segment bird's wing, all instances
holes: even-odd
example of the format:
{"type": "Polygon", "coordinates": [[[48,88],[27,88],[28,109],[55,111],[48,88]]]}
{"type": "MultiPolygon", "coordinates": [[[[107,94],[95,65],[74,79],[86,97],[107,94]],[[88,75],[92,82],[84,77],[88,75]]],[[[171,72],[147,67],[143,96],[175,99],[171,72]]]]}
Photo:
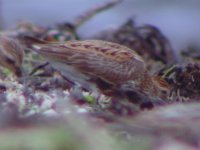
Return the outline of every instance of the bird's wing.
{"type": "Polygon", "coordinates": [[[144,63],[141,57],[132,50],[118,44],[113,44],[113,43],[95,40],[88,40],[84,41],[71,41],[64,44],[41,44],[35,45],[34,49],[45,57],[50,60],[61,62],[74,67],[76,69],[81,73],[100,78],[110,83],[116,84],[125,82],[133,78],[138,75],[140,71],[144,71],[145,69],[144,63]]]}

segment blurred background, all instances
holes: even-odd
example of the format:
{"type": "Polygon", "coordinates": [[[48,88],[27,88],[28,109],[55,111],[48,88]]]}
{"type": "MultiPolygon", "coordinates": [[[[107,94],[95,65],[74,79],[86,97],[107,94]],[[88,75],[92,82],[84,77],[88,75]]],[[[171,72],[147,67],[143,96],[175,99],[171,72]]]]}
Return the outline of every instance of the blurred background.
{"type": "MultiPolygon", "coordinates": [[[[169,39],[172,43],[173,48],[178,51],[190,43],[200,43],[200,2],[199,0],[192,0],[188,1],[180,0],[167,0],[169,1],[161,0],[124,0],[123,2],[112,8],[97,15],[79,28],[78,33],[83,37],[88,37],[104,29],[111,27],[116,27],[124,23],[130,17],[134,19],[137,25],[148,24],[154,25],[160,29],[169,39]]],[[[9,28],[15,25],[17,21],[22,20],[26,20],[30,21],[39,25],[48,26],[61,22],[65,21],[69,21],[76,17],[76,16],[98,4],[108,1],[109,0],[55,0],[57,1],[51,0],[1,0],[1,6],[0,10],[1,14],[1,25],[3,29],[9,28]]]]}
{"type": "MultiPolygon", "coordinates": [[[[185,65],[183,71],[178,71],[182,68],[175,67],[164,72],[169,79],[173,79],[173,85],[170,93],[178,97],[173,101],[181,101],[188,100],[182,104],[177,102],[173,103],[172,98],[169,105],[163,101],[155,101],[156,104],[167,104],[151,111],[139,111],[137,107],[130,105],[124,101],[111,101],[113,100],[103,96],[97,99],[91,94],[81,96],[83,91],[76,88],[72,88],[71,84],[56,75],[54,70],[50,67],[43,70],[38,70],[39,73],[33,70],[43,63],[37,55],[27,52],[23,65],[26,70],[27,67],[27,74],[33,71],[33,74],[26,76],[26,71],[23,80],[8,80],[0,75],[0,134],[0,150],[6,149],[7,150],[42,150],[46,149],[51,150],[57,149],[90,150],[117,150],[121,149],[125,150],[152,149],[160,150],[183,149],[188,149],[195,150],[200,149],[200,122],[199,117],[200,82],[199,78],[200,74],[200,65],[185,65]],[[125,116],[117,118],[125,112],[129,115],[129,109],[131,119],[125,116]],[[98,111],[100,115],[105,109],[105,118],[98,116],[98,111]],[[110,112],[116,115],[116,117],[110,117],[110,112]],[[47,76],[42,76],[43,72],[47,72],[47,76]],[[89,114],[94,110],[94,116],[89,114]],[[110,100],[111,106],[107,106],[110,100]],[[191,96],[189,100],[187,96],[191,96]]],[[[200,0],[123,0],[123,2],[117,5],[112,8],[98,14],[78,28],[78,35],[84,38],[88,38],[101,31],[112,27],[117,28],[132,18],[138,27],[145,24],[150,24],[160,29],[172,44],[172,47],[176,50],[176,54],[190,44],[200,44],[200,0]]],[[[52,26],[58,23],[69,22],[81,14],[97,5],[111,0],[0,0],[0,28],[4,30],[12,28],[21,20],[29,21],[34,24],[46,27],[52,26]]],[[[148,71],[154,72],[164,66],[162,63],[147,56],[148,71]]],[[[164,56],[168,60],[173,60],[172,56],[166,57],[164,55],[172,52],[168,51],[168,45],[164,49],[167,53],[159,50],[157,56],[164,56]]],[[[5,59],[8,64],[15,65],[11,59],[5,59]]],[[[148,42],[150,48],[155,46],[148,42]]],[[[148,102],[145,95],[144,104],[148,102]]],[[[10,74],[5,72],[5,78],[10,74]]],[[[163,80],[160,80],[165,87],[163,80]]]]}

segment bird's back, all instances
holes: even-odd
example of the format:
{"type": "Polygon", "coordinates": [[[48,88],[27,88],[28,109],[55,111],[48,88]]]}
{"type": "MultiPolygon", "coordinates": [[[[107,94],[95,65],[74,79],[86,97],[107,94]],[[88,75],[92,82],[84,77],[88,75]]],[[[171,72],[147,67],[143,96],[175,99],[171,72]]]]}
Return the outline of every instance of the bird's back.
{"type": "Polygon", "coordinates": [[[137,53],[132,50],[128,48],[115,43],[108,42],[97,40],[86,40],[84,41],[71,41],[64,43],[59,43],[37,44],[33,46],[36,51],[41,54],[49,60],[52,61],[62,63],[71,67],[78,71],[79,73],[84,74],[88,76],[97,77],[102,79],[110,83],[116,84],[120,84],[129,80],[133,80],[139,78],[146,69],[143,61],[141,57],[137,53]]]}

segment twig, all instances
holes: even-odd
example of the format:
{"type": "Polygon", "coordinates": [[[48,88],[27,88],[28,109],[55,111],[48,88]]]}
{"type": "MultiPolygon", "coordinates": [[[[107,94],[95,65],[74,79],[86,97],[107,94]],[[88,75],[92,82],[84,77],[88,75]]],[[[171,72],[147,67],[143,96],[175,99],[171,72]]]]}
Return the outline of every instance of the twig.
{"type": "Polygon", "coordinates": [[[47,66],[48,64],[49,66],[49,62],[44,62],[46,63],[41,64],[33,69],[29,74],[31,76],[32,75],[40,69],[41,69],[47,66]]]}
{"type": "Polygon", "coordinates": [[[75,28],[77,28],[87,21],[88,20],[98,13],[110,8],[123,1],[121,0],[113,0],[108,2],[107,2],[100,5],[98,5],[82,14],[82,15],[76,17],[71,23],[75,28]]]}

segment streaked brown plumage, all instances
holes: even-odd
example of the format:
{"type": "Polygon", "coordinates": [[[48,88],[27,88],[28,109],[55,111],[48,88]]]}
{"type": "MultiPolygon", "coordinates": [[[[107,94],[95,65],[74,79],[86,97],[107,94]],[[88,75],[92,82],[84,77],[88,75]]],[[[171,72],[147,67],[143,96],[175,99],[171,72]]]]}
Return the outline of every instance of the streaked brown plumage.
{"type": "Polygon", "coordinates": [[[6,68],[7,68],[12,71],[15,75],[20,76],[22,75],[21,68],[21,67],[23,60],[24,55],[24,51],[20,44],[15,40],[9,37],[2,35],[0,37],[0,65],[6,68]]]}
{"type": "Polygon", "coordinates": [[[163,89],[164,90],[168,89],[168,85],[162,80],[151,77],[146,69],[145,64],[143,60],[137,53],[132,50],[128,48],[115,43],[97,40],[74,41],[70,41],[63,43],[49,43],[33,39],[26,37],[25,40],[35,44],[32,44],[32,49],[43,56],[50,61],[50,63],[64,75],[67,76],[68,79],[78,83],[90,90],[95,90],[97,89],[91,81],[94,80],[99,79],[109,84],[109,88],[113,89],[117,89],[120,91],[125,91],[138,90],[143,93],[154,97],[160,97],[163,89]]]}

